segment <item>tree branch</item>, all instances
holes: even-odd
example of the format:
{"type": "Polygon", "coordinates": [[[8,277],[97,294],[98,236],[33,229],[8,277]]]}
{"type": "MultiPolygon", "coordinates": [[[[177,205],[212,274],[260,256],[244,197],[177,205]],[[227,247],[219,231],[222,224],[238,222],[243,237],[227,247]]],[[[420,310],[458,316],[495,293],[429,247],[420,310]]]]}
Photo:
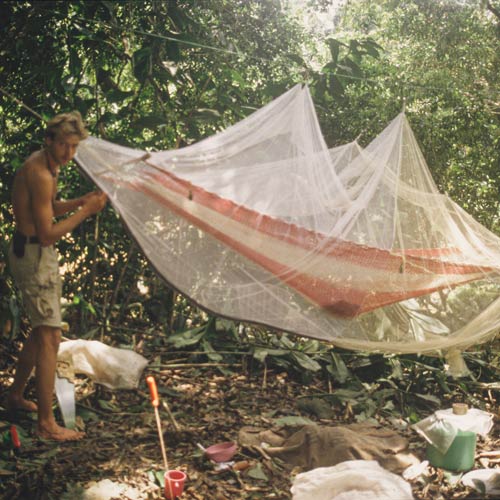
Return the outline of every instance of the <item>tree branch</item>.
{"type": "Polygon", "coordinates": [[[500,10],[491,4],[490,0],[487,0],[486,5],[487,9],[500,21],[500,10]]]}

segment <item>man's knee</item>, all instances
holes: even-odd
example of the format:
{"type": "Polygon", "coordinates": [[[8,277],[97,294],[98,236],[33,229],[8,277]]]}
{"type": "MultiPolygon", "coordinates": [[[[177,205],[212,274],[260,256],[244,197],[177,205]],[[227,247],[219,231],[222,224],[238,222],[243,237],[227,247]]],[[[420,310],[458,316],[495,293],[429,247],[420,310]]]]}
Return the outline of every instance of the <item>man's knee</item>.
{"type": "Polygon", "coordinates": [[[51,348],[57,350],[61,341],[62,336],[60,328],[47,326],[40,326],[34,329],[34,336],[38,345],[51,348]]]}

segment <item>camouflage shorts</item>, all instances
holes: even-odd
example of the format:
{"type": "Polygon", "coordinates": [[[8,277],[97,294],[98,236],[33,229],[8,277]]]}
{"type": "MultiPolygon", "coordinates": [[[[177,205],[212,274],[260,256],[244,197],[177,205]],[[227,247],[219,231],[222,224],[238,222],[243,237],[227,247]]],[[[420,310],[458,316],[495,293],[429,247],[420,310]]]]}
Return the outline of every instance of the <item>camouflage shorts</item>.
{"type": "Polygon", "coordinates": [[[61,327],[61,304],[62,284],[59,270],[57,253],[53,246],[43,247],[38,244],[26,244],[24,256],[20,258],[15,255],[11,244],[9,250],[9,264],[12,275],[17,286],[21,292],[25,309],[33,328],[41,326],[61,327]]]}

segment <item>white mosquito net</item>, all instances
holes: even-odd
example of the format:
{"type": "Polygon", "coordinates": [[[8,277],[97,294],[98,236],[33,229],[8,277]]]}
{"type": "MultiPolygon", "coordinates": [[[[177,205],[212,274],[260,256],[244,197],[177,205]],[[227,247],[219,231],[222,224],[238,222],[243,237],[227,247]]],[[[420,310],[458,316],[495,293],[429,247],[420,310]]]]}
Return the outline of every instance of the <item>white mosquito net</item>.
{"type": "Polygon", "coordinates": [[[364,150],[355,142],[329,150],[324,141],[307,87],[297,86],[247,118],[216,135],[182,149],[147,154],[92,137],[81,143],[76,160],[108,197],[153,267],[169,284],[207,310],[224,317],[266,325],[284,331],[331,342],[345,348],[390,352],[437,352],[463,348],[483,341],[495,334],[500,325],[500,240],[437,190],[405,115],[401,114],[364,150]]]}

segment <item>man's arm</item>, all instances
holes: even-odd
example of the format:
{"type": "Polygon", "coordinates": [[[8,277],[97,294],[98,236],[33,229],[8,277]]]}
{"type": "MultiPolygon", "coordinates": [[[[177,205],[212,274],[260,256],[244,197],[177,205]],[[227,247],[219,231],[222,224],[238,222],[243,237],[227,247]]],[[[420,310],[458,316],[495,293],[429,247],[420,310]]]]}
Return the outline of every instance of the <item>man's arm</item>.
{"type": "Polygon", "coordinates": [[[48,246],[59,240],[62,236],[71,231],[89,216],[98,212],[104,208],[106,201],[106,196],[103,194],[93,194],[84,198],[82,207],[73,214],[59,222],[54,224],[53,220],[55,213],[53,202],[53,179],[49,172],[41,169],[35,169],[28,181],[31,194],[33,215],[36,231],[42,246],[48,246]]]}
{"type": "Polygon", "coordinates": [[[76,210],[84,204],[84,197],[68,200],[55,200],[53,203],[53,208],[54,216],[57,217],[76,210]]]}
{"type": "Polygon", "coordinates": [[[53,200],[53,206],[54,216],[57,217],[73,211],[84,205],[88,199],[96,194],[100,194],[100,191],[94,191],[81,196],[81,197],[69,200],[53,200]]]}

